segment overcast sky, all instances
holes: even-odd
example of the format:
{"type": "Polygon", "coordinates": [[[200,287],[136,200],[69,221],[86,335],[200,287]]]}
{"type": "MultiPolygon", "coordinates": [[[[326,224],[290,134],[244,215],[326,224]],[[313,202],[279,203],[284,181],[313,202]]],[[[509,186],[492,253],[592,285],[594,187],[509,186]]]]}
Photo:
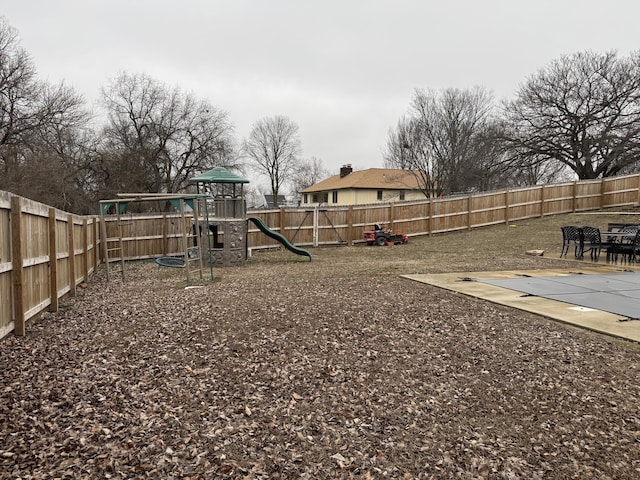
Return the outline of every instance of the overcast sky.
{"type": "Polygon", "coordinates": [[[42,79],[55,83],[62,80],[79,90],[91,104],[99,98],[100,89],[121,72],[144,73],[172,88],[176,86],[229,112],[239,140],[247,136],[255,120],[283,114],[299,125],[304,158],[317,157],[334,174],[347,162],[358,168],[383,167],[382,154],[389,130],[408,109],[414,89],[469,88],[478,85],[493,91],[497,99],[513,97],[520,83],[555,58],[581,50],[615,51],[624,56],[640,47],[640,0],[631,0],[363,0],[0,0],[0,13],[20,34],[22,46],[30,53],[42,79]]]}

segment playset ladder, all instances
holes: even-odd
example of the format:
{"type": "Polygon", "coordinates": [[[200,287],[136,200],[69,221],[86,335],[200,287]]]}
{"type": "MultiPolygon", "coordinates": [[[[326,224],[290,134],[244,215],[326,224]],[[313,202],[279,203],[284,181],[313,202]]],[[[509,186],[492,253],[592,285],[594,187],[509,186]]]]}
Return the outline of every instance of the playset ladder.
{"type": "Polygon", "coordinates": [[[199,211],[197,198],[193,202],[193,226],[187,230],[186,227],[185,201],[181,198],[179,202],[179,208],[181,213],[182,225],[184,226],[182,238],[182,249],[184,253],[185,266],[186,270],[187,283],[191,282],[191,270],[195,268],[199,273],[199,277],[203,279],[203,268],[201,244],[199,236],[199,211]],[[193,246],[188,246],[190,242],[193,246]]]}
{"type": "Polygon", "coordinates": [[[131,223],[132,222],[123,223],[122,219],[120,206],[116,205],[117,216],[116,218],[118,233],[118,237],[113,237],[107,238],[106,228],[106,224],[103,216],[101,223],[103,235],[102,236],[105,242],[104,251],[105,268],[107,281],[109,281],[109,264],[115,262],[120,262],[120,271],[124,282],[125,278],[125,271],[124,264],[125,260],[124,256],[123,239],[123,227],[131,223]]]}

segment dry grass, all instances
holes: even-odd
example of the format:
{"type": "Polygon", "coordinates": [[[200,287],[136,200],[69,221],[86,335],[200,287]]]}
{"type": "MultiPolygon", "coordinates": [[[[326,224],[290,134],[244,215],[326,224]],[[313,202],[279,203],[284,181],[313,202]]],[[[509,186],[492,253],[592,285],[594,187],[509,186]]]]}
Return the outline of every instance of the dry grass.
{"type": "MultiPolygon", "coordinates": [[[[330,275],[344,269],[344,274],[409,274],[496,270],[515,268],[550,268],[567,265],[566,260],[572,261],[570,254],[566,259],[559,260],[562,238],[560,227],[564,225],[591,225],[606,229],[608,222],[627,222],[639,217],[611,214],[603,215],[571,214],[532,219],[499,225],[430,236],[413,237],[408,244],[386,248],[367,247],[361,244],[352,247],[329,248],[312,251],[314,258],[311,267],[323,274],[325,264],[331,264],[330,275]],[[544,249],[544,256],[540,258],[526,255],[526,250],[544,249]]],[[[305,262],[304,257],[298,258],[284,250],[279,252],[258,253],[250,262],[250,266],[287,262],[298,265],[305,262]]],[[[291,275],[307,276],[309,272],[302,267],[287,273],[291,275]]]]}
{"type": "Polygon", "coordinates": [[[146,263],[128,265],[128,281],[105,282],[101,273],[60,311],[30,324],[27,337],[10,336],[0,343],[2,386],[0,393],[0,478],[552,478],[636,479],[640,473],[639,360],[638,346],[557,323],[547,319],[399,278],[398,274],[554,267],[574,260],[559,260],[562,223],[605,225],[616,217],[572,215],[532,220],[471,231],[411,239],[408,245],[389,247],[358,246],[312,250],[313,262],[284,251],[259,252],[242,267],[215,270],[216,280],[198,288],[184,289],[183,272],[146,263]],[[544,257],[524,255],[528,249],[545,249],[544,257]]]}

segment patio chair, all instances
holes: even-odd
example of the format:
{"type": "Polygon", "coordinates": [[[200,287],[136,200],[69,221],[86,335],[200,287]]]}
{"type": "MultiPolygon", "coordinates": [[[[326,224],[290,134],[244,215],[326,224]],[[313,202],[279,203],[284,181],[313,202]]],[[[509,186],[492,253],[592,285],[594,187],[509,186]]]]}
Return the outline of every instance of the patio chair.
{"type": "MultiPolygon", "coordinates": [[[[635,233],[631,241],[621,242],[616,246],[616,255],[622,255],[622,260],[631,263],[636,263],[640,254],[640,229],[635,228],[635,233]]],[[[628,232],[632,233],[630,227],[628,232]]]]}
{"type": "MultiPolygon", "coordinates": [[[[610,243],[602,241],[601,233],[599,228],[588,226],[582,226],[583,239],[583,255],[588,251],[590,254],[591,261],[598,261],[602,249],[605,248],[609,254],[609,249],[611,245],[610,243]]],[[[607,259],[610,259],[608,254],[607,259]]]]}
{"type": "Polygon", "coordinates": [[[609,223],[608,231],[602,234],[606,238],[605,242],[608,244],[607,251],[607,261],[617,263],[619,255],[622,255],[624,260],[629,250],[629,244],[632,243],[633,237],[638,229],[638,227],[634,225],[622,224],[615,224],[609,223]],[[631,240],[627,239],[631,236],[631,240]]]}
{"type": "Polygon", "coordinates": [[[563,236],[563,242],[562,249],[560,257],[566,256],[570,246],[573,245],[574,247],[574,254],[576,258],[582,258],[583,254],[583,250],[584,240],[582,228],[575,226],[563,226],[561,228],[563,236]]]}

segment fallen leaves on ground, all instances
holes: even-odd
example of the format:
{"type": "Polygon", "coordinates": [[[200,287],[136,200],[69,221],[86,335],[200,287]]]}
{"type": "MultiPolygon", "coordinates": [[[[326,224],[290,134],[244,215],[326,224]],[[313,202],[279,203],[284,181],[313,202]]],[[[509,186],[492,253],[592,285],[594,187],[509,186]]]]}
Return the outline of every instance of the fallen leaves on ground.
{"type": "MultiPolygon", "coordinates": [[[[536,316],[375,271],[376,266],[362,267],[367,255],[382,256],[385,249],[344,248],[351,258],[339,258],[330,250],[314,251],[314,262],[295,262],[288,253],[260,253],[245,266],[216,270],[217,279],[197,289],[185,289],[181,272],[144,262],[127,266],[127,282],[117,277],[107,284],[101,271],[56,313],[30,323],[26,337],[10,336],[0,343],[0,478],[172,478],[179,479],[234,478],[259,479],[380,478],[631,479],[640,476],[639,355],[637,345],[567,326],[536,316]]],[[[494,259],[514,267],[546,260],[523,255],[516,260],[494,259]]]]}

